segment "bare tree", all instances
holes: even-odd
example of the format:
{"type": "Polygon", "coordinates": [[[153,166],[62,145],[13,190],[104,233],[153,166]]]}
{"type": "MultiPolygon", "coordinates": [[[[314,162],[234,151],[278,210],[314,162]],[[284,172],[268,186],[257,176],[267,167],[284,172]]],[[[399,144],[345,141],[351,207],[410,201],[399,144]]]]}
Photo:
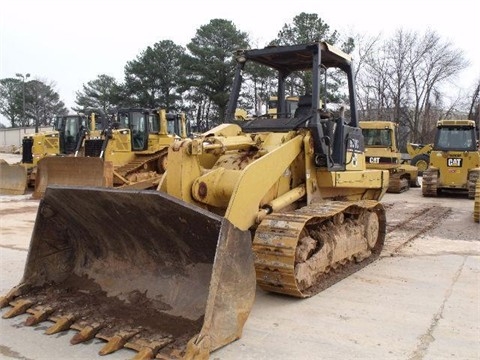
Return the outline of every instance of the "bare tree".
{"type": "Polygon", "coordinates": [[[479,129],[480,127],[480,77],[479,77],[474,88],[471,98],[469,110],[468,119],[474,120],[476,124],[477,129],[479,129]]]}
{"type": "Polygon", "coordinates": [[[49,85],[39,80],[33,80],[29,82],[26,97],[27,98],[26,105],[26,111],[29,119],[33,121],[32,125],[36,124],[40,126],[52,125],[52,122],[55,115],[67,114],[68,112],[64,104],[60,99],[58,94],[54,89],[55,85],[52,81],[49,85]]]}
{"type": "Polygon", "coordinates": [[[413,88],[415,112],[413,118],[409,119],[409,124],[414,136],[424,137],[426,132],[433,127],[438,118],[431,112],[433,107],[441,101],[442,95],[440,88],[441,85],[467,67],[468,63],[465,59],[462,51],[453,48],[453,45],[449,42],[442,42],[438,34],[428,30],[413,50],[415,60],[415,66],[412,70],[411,75],[411,81],[413,88]]]}
{"type": "Polygon", "coordinates": [[[404,140],[419,142],[430,142],[436,122],[444,113],[442,109],[443,101],[445,95],[442,86],[452,79],[462,70],[468,66],[462,51],[453,47],[450,42],[444,42],[436,32],[428,30],[423,35],[398,29],[393,36],[377,46],[372,47],[362,56],[362,67],[359,71],[358,77],[363,91],[359,96],[364,95],[368,96],[360,101],[364,107],[368,101],[368,108],[376,111],[369,110],[369,117],[373,114],[382,119],[394,121],[405,127],[408,133],[404,140]]]}
{"type": "Polygon", "coordinates": [[[357,99],[359,114],[362,120],[384,119],[387,120],[387,114],[383,114],[383,110],[388,107],[385,95],[385,83],[382,76],[377,76],[385,72],[378,69],[383,69],[385,65],[384,59],[373,55],[378,54],[381,43],[381,34],[374,37],[367,37],[361,34],[356,34],[351,37],[355,38],[355,77],[357,88],[357,99]],[[376,66],[372,66],[373,62],[376,66]]]}

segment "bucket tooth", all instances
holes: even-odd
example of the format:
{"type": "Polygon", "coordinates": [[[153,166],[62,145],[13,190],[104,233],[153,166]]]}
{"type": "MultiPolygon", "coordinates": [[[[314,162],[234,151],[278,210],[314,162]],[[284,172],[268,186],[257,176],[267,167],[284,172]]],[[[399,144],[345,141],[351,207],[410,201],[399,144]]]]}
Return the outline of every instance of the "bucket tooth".
{"type": "Polygon", "coordinates": [[[142,330],[121,331],[117,333],[111,337],[107,338],[105,337],[101,337],[109,342],[99,351],[99,355],[106,355],[114,352],[122,348],[128,341],[130,339],[142,330]]]}
{"type": "Polygon", "coordinates": [[[74,335],[70,341],[71,344],[73,345],[84,342],[90,340],[95,337],[95,335],[106,325],[99,323],[94,323],[90,325],[87,325],[81,329],[78,333],[74,335]]]}
{"type": "Polygon", "coordinates": [[[5,296],[1,296],[0,299],[0,308],[3,308],[7,306],[12,302],[14,298],[19,296],[23,294],[28,291],[29,287],[29,286],[25,284],[21,284],[16,286],[8,292],[5,296]]]}
{"type": "Polygon", "coordinates": [[[16,301],[11,304],[13,307],[2,316],[5,319],[11,318],[25,313],[29,308],[33,306],[34,302],[32,300],[26,299],[21,299],[17,301],[16,301]]]}
{"type": "Polygon", "coordinates": [[[174,341],[172,337],[166,337],[156,340],[150,340],[142,338],[136,339],[132,341],[127,342],[123,347],[131,349],[138,351],[137,355],[132,359],[137,360],[141,360],[154,359],[158,351],[174,341]]]}
{"type": "Polygon", "coordinates": [[[54,311],[55,310],[51,307],[47,306],[36,306],[38,307],[28,309],[27,312],[31,314],[33,314],[26,319],[25,324],[27,326],[33,326],[48,319],[48,318],[54,311]]]}
{"type": "Polygon", "coordinates": [[[0,298],[0,308],[3,308],[8,306],[10,302],[13,298],[13,296],[11,297],[3,296],[1,297],[0,298]]]}
{"type": "Polygon", "coordinates": [[[159,353],[155,358],[155,359],[166,360],[175,360],[182,359],[184,358],[184,354],[181,350],[177,349],[173,349],[169,354],[163,353],[159,353]]]}
{"type": "Polygon", "coordinates": [[[139,352],[137,354],[133,359],[134,360],[149,360],[154,359],[155,353],[154,355],[154,351],[150,348],[146,347],[147,348],[144,348],[139,352]]]}
{"type": "Polygon", "coordinates": [[[69,315],[62,316],[51,320],[55,321],[55,324],[48,328],[45,332],[45,334],[49,335],[56,334],[56,333],[70,329],[70,327],[76,319],[76,316],[72,314],[67,314],[69,315]]]}
{"type": "MultiPolygon", "coordinates": [[[[234,341],[238,336],[253,303],[255,292],[255,276],[250,231],[238,229],[225,218],[157,191],[119,190],[100,188],[57,186],[48,186],[39,207],[21,285],[9,293],[10,305],[20,298],[34,300],[33,308],[39,305],[54,307],[54,311],[48,318],[47,335],[69,330],[74,330],[68,337],[68,342],[79,332],[72,342],[83,341],[92,336],[97,329],[82,329],[96,322],[106,325],[93,336],[106,342],[95,352],[105,355],[122,348],[129,352],[124,344],[141,339],[158,341],[171,335],[172,342],[157,351],[160,346],[149,344],[140,348],[138,356],[145,358],[162,354],[173,359],[173,349],[179,349],[181,355],[186,355],[186,347],[191,337],[203,331],[202,337],[211,340],[207,352],[234,341]],[[109,203],[114,211],[96,211],[100,205],[109,203]],[[140,209],[148,210],[145,215],[138,215],[140,209]],[[151,235],[161,233],[160,238],[151,235]]],[[[134,350],[128,357],[138,355],[134,350]]],[[[11,309],[7,307],[0,315],[11,309]]]]}

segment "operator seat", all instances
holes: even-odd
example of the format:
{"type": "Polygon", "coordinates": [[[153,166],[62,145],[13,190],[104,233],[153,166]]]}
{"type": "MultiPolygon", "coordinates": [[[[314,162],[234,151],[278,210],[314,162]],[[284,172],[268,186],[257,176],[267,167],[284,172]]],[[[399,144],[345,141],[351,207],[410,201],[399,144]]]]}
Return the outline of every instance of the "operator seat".
{"type": "Polygon", "coordinates": [[[299,97],[298,105],[295,111],[294,116],[296,118],[305,117],[311,114],[312,106],[312,96],[311,94],[307,94],[299,97]]]}

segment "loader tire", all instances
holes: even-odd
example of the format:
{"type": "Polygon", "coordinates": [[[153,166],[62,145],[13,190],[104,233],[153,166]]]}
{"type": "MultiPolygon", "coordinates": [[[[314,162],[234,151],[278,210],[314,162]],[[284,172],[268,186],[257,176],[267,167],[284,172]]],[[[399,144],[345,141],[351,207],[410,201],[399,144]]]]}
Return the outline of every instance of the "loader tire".
{"type": "Polygon", "coordinates": [[[429,155],[424,154],[420,154],[416,156],[410,161],[411,166],[416,166],[418,169],[418,173],[421,177],[423,175],[423,171],[425,171],[428,167],[430,158],[429,155]]]}

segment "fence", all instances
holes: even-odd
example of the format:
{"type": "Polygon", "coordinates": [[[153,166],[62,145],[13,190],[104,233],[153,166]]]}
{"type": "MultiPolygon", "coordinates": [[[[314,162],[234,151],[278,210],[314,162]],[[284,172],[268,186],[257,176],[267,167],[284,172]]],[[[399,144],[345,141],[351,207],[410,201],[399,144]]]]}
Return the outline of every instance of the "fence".
{"type": "MultiPolygon", "coordinates": [[[[12,151],[12,152],[21,147],[23,136],[35,133],[35,129],[31,127],[20,127],[18,128],[8,128],[0,129],[0,150],[5,152],[6,151],[12,151]]],[[[39,127],[39,131],[47,131],[52,129],[52,125],[47,127],[39,127]]]]}

